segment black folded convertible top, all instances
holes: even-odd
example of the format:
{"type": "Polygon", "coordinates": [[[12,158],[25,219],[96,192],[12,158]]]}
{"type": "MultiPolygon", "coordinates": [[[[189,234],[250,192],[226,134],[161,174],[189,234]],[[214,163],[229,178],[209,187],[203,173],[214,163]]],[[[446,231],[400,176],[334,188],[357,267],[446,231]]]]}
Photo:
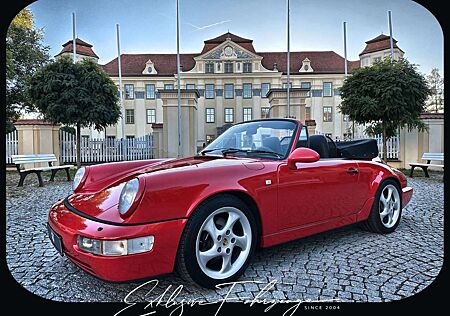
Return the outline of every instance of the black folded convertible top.
{"type": "Polygon", "coordinates": [[[338,152],[338,156],[343,158],[356,159],[372,159],[378,156],[379,151],[378,150],[377,140],[373,139],[359,139],[361,140],[345,141],[335,142],[338,152]]]}

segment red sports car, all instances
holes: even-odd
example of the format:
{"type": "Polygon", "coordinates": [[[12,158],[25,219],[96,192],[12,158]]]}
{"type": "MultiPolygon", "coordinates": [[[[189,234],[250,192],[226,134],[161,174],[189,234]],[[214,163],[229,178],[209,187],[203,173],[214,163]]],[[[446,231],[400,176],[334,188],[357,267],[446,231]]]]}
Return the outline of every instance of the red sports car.
{"type": "Polygon", "coordinates": [[[50,239],[58,251],[69,258],[82,269],[102,279],[110,281],[123,281],[150,277],[171,272],[175,269],[185,278],[206,287],[213,287],[217,284],[236,280],[248,266],[256,247],[267,247],[298,238],[358,222],[362,222],[369,231],[384,234],[393,232],[399,224],[402,208],[410,201],[413,191],[407,184],[405,176],[397,170],[374,160],[378,153],[376,140],[336,142],[322,135],[309,135],[306,126],[294,119],[267,119],[240,123],[229,128],[196,156],[180,159],[160,159],[102,164],[78,169],[73,184],[74,193],[53,205],[49,213],[48,228],[50,239]]]}

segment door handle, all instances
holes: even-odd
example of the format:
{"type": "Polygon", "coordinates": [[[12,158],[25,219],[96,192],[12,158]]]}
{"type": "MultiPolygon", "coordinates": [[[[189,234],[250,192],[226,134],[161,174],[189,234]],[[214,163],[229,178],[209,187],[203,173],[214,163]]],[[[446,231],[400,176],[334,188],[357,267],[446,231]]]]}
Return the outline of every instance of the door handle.
{"type": "Polygon", "coordinates": [[[347,173],[354,174],[360,173],[359,172],[359,170],[355,168],[348,168],[347,171],[347,173]]]}

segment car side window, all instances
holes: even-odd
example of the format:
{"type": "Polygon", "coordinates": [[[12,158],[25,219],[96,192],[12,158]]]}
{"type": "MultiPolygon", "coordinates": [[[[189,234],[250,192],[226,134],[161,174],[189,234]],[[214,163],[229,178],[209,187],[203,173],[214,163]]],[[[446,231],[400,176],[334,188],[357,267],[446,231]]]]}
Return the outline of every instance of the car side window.
{"type": "Polygon", "coordinates": [[[296,148],[305,147],[309,147],[309,140],[307,128],[304,124],[300,130],[300,134],[297,143],[296,148]]]}

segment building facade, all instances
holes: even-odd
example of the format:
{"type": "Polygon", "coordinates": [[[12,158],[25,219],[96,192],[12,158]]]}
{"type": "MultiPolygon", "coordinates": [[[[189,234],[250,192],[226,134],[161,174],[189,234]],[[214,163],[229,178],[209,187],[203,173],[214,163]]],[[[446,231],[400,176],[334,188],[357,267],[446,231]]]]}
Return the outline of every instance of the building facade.
{"type": "MultiPolygon", "coordinates": [[[[190,101],[195,108],[195,143],[200,147],[210,142],[225,128],[230,124],[255,119],[282,116],[284,112],[275,110],[276,105],[284,102],[279,98],[286,98],[286,94],[279,93],[287,90],[287,52],[260,52],[255,50],[252,40],[243,38],[228,32],[215,38],[204,41],[202,52],[191,54],[180,54],[181,70],[180,74],[181,88],[188,92],[195,91],[194,99],[190,101]]],[[[138,137],[152,132],[154,127],[164,124],[178,124],[176,119],[164,118],[165,97],[177,89],[176,54],[121,54],[125,133],[122,136],[121,121],[115,126],[108,127],[102,133],[91,129],[82,129],[82,135],[86,137],[138,137]]],[[[354,130],[356,135],[362,133],[362,127],[352,129],[352,123],[338,111],[341,100],[339,91],[345,77],[344,70],[344,58],[333,51],[301,51],[290,53],[290,80],[293,94],[297,90],[303,94],[291,104],[291,114],[302,121],[314,120],[318,132],[328,135],[335,139],[343,139],[351,135],[354,130]]],[[[359,67],[368,66],[390,54],[389,36],[381,35],[367,42],[364,49],[359,55],[359,60],[348,62],[348,73],[359,67]]],[[[77,53],[82,58],[98,59],[90,44],[77,39],[77,53]]],[[[116,57],[102,67],[119,86],[118,61],[116,57]]],[[[59,56],[72,53],[72,41],[65,43],[59,56]]],[[[394,39],[394,58],[399,58],[404,55],[394,39]]]]}

